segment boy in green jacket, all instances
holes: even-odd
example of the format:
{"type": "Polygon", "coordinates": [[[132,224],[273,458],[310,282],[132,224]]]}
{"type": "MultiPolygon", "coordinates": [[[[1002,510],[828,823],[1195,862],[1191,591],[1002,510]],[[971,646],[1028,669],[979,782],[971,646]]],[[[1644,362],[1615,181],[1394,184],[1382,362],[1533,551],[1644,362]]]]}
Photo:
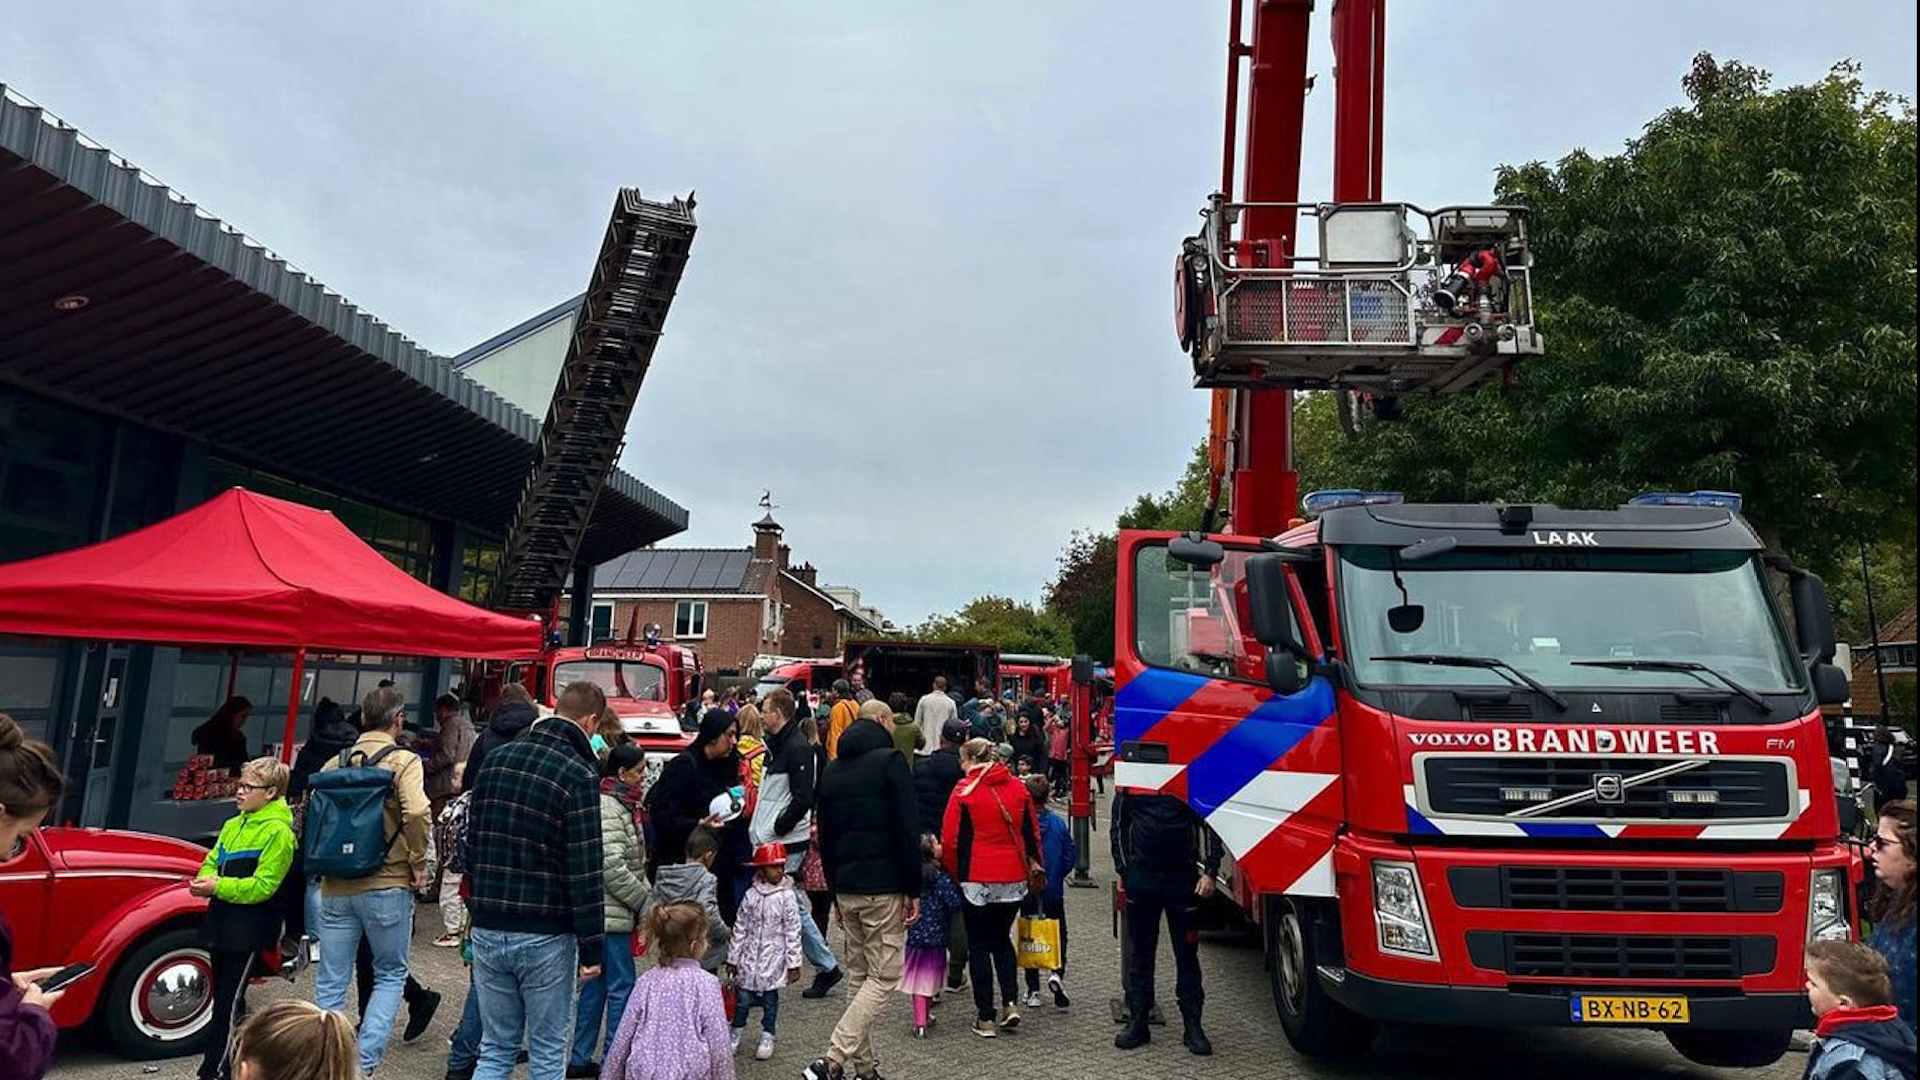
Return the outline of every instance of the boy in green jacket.
{"type": "Polygon", "coordinates": [[[229,1080],[229,1037],[244,1012],[244,991],[262,949],[276,947],[281,935],[281,906],[271,902],[286,878],[297,846],[286,796],[290,770],[275,758],[263,757],[243,765],[236,797],[239,814],[225,823],[189,892],[209,900],[209,908],[200,925],[199,940],[210,952],[214,997],[207,1047],[198,1073],[200,1080],[229,1080]]]}

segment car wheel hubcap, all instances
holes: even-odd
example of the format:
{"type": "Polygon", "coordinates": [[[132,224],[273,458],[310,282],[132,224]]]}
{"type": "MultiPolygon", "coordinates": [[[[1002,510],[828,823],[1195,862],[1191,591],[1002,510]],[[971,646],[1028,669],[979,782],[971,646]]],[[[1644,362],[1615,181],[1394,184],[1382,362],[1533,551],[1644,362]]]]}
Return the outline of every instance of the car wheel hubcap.
{"type": "Polygon", "coordinates": [[[1296,914],[1290,910],[1281,917],[1278,933],[1279,938],[1276,959],[1283,996],[1290,1011],[1300,1013],[1304,996],[1306,960],[1304,954],[1304,936],[1296,914]]]}
{"type": "Polygon", "coordinates": [[[210,1018],[212,994],[210,964],[204,955],[192,950],[180,950],[160,956],[144,970],[134,986],[132,1014],[136,1025],[145,1035],[158,1040],[175,1041],[195,1034],[210,1018]]]}

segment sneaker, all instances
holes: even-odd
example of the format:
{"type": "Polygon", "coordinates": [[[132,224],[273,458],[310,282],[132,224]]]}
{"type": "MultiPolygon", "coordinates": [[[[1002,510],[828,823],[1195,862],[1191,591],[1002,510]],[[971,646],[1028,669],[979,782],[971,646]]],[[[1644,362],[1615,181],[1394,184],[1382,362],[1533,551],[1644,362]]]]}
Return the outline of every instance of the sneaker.
{"type": "Polygon", "coordinates": [[[1062,975],[1057,971],[1050,974],[1048,978],[1048,987],[1052,995],[1055,1007],[1064,1010],[1070,1006],[1070,1001],[1064,989],[1062,975]]]}
{"type": "Polygon", "coordinates": [[[442,1000],[442,995],[434,991],[424,989],[415,1002],[408,1006],[408,1020],[403,1033],[403,1042],[410,1042],[419,1037],[429,1026],[442,1000]]]}
{"type": "Polygon", "coordinates": [[[450,1067],[445,1074],[445,1080],[473,1080],[478,1064],[464,1067],[450,1067]]]}
{"type": "Polygon", "coordinates": [[[570,1064],[566,1067],[564,1076],[570,1080],[593,1080],[599,1076],[600,1070],[599,1065],[592,1062],[578,1065],[570,1064]]]}
{"type": "Polygon", "coordinates": [[[975,1035],[985,1038],[996,1038],[999,1033],[999,1025],[994,1019],[976,1019],[973,1023],[971,1029],[975,1035]]]}
{"type": "Polygon", "coordinates": [[[1009,1001],[1004,1005],[999,1021],[999,1028],[1009,1031],[1017,1030],[1021,1019],[1014,1002],[1009,1001]]]}
{"type": "Polygon", "coordinates": [[[1030,1008],[1038,1008],[1041,1004],[1041,997],[1038,990],[1030,990],[1026,995],[1023,1001],[1024,1006],[1030,1008]]]}
{"type": "Polygon", "coordinates": [[[730,1042],[732,1050],[737,1053],[741,1045],[744,1034],[744,1026],[739,1027],[732,1027],[730,1030],[730,1042]]]}
{"type": "Polygon", "coordinates": [[[457,934],[448,933],[437,937],[432,943],[434,947],[445,948],[454,948],[460,945],[460,939],[457,934]]]}
{"type": "Polygon", "coordinates": [[[817,972],[810,986],[802,992],[802,997],[808,999],[817,999],[824,998],[830,990],[844,978],[844,972],[837,966],[822,972],[817,972]]]}
{"type": "Polygon", "coordinates": [[[775,1044],[774,1036],[769,1033],[763,1033],[753,1055],[755,1059],[761,1061],[769,1060],[773,1056],[775,1044]]]}
{"type": "Polygon", "coordinates": [[[958,991],[966,985],[967,979],[964,967],[954,967],[949,970],[946,986],[949,991],[958,991]]]}
{"type": "Polygon", "coordinates": [[[916,1025],[912,1031],[913,1037],[917,1039],[925,1039],[929,1037],[929,1026],[925,1025],[916,1025]]]}
{"type": "Polygon", "coordinates": [[[829,1059],[821,1058],[812,1062],[803,1070],[802,1075],[803,1080],[843,1080],[844,1074],[842,1067],[829,1059]]]}

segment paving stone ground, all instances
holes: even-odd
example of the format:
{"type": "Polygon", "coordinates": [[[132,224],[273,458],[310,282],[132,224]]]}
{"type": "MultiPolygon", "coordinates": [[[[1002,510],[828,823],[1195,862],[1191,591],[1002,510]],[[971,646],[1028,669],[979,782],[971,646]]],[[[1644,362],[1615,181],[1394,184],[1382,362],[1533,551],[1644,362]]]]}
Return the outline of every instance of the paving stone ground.
{"type": "MultiPolygon", "coordinates": [[[[1203,944],[1208,1028],[1217,1052],[1209,1060],[1192,1057],[1180,1046],[1178,1025],[1156,1029],[1153,1045],[1127,1053],[1114,1050],[1106,1001],[1118,991],[1118,952],[1108,913],[1111,875],[1104,834],[1095,832],[1094,889],[1069,891],[1071,1009],[1030,1009],[1019,1032],[989,1041],[967,1031],[972,1005],[965,993],[948,997],[932,1037],[923,1041],[910,1038],[910,1003],[902,996],[875,1033],[883,1072],[891,1080],[973,1077],[1027,1080],[1275,1080],[1376,1077],[1404,1080],[1510,1080],[1647,1080],[1673,1077],[1721,1080],[1794,1080],[1802,1074],[1806,1056],[1796,1052],[1766,1070],[1712,1070],[1685,1063],[1657,1034],[1640,1031],[1490,1031],[1459,1029],[1398,1029],[1385,1032],[1368,1056],[1338,1063],[1302,1059],[1288,1047],[1275,1019],[1260,952],[1253,942],[1230,937],[1211,938],[1203,944]]],[[[467,980],[456,951],[430,946],[440,927],[436,908],[421,908],[413,956],[417,977],[446,997],[428,1032],[413,1043],[392,1042],[379,1073],[381,1080],[441,1080],[450,1033],[458,1020],[467,980]]],[[[797,987],[783,995],[780,1034],[774,1060],[756,1063],[747,1052],[737,1061],[740,1080],[793,1080],[821,1050],[847,999],[844,987],[822,1001],[801,1000],[797,987]]],[[[160,1062],[154,1074],[85,1042],[64,1045],[51,1075],[58,1080],[194,1080],[197,1058],[160,1062]]],[[[252,989],[252,1003],[312,992],[310,974],[294,985],[278,981],[252,989]]],[[[1163,942],[1160,972],[1163,996],[1171,1006],[1171,959],[1163,942]]]]}

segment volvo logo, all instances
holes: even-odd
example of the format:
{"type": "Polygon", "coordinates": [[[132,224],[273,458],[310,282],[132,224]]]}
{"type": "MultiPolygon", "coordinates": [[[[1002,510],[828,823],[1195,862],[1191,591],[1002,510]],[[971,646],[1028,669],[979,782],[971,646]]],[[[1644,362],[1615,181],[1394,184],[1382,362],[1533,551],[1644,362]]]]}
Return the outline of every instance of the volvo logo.
{"type": "Polygon", "coordinates": [[[1617,805],[1624,804],[1626,800],[1626,793],[1623,774],[1617,773],[1597,773],[1592,776],[1593,789],[1596,803],[1617,805]]]}

